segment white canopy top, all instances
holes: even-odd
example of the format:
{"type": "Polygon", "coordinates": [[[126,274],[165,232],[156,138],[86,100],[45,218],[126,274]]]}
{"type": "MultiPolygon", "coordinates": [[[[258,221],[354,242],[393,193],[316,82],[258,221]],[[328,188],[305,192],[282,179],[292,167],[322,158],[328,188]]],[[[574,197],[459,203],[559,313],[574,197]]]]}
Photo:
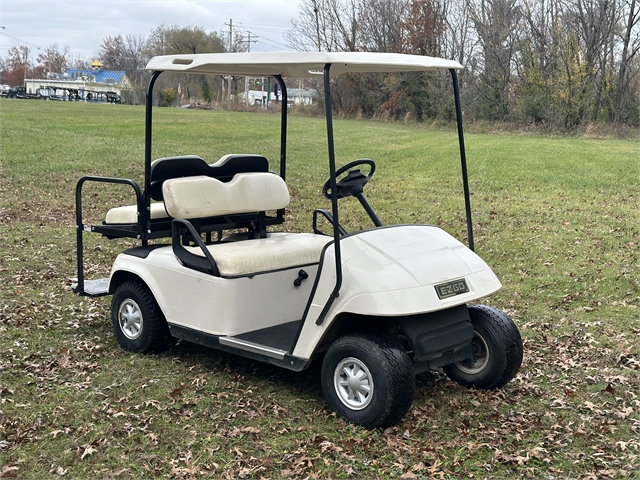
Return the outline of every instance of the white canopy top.
{"type": "Polygon", "coordinates": [[[331,71],[332,77],[348,72],[388,72],[445,70],[463,68],[458,62],[434,57],[388,53],[354,52],[327,53],[323,52],[305,52],[261,53],[223,53],[193,54],[158,56],[151,59],[145,68],[149,70],[204,74],[250,76],[269,76],[280,75],[284,77],[305,78],[321,75],[326,64],[332,64],[331,71]]]}

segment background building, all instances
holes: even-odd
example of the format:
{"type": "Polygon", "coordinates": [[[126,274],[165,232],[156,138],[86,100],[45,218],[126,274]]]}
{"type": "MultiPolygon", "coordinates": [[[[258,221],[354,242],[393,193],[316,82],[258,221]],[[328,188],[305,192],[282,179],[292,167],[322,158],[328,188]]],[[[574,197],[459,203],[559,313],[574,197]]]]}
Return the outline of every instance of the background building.
{"type": "Polygon", "coordinates": [[[92,63],[92,69],[70,69],[63,73],[49,73],[46,79],[25,79],[25,85],[27,93],[40,93],[41,96],[63,100],[101,100],[115,102],[116,96],[119,98],[124,90],[131,90],[132,84],[124,71],[114,71],[102,70],[102,64],[97,60],[92,63]]]}

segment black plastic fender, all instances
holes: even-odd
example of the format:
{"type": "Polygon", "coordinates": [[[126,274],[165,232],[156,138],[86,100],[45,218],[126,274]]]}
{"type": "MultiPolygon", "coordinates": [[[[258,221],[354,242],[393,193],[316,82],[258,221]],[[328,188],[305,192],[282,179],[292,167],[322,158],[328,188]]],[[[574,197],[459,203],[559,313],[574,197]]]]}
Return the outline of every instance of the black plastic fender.
{"type": "Polygon", "coordinates": [[[429,361],[440,357],[447,352],[455,352],[469,346],[474,336],[474,331],[466,304],[438,311],[398,318],[397,323],[400,330],[407,338],[410,348],[413,352],[414,360],[417,363],[429,361]]]}

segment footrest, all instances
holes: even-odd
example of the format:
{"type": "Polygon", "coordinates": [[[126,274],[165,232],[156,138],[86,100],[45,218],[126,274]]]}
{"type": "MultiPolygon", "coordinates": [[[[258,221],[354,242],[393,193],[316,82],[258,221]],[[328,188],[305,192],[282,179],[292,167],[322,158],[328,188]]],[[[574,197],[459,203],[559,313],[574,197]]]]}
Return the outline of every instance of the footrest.
{"type": "Polygon", "coordinates": [[[78,283],[73,283],[71,286],[73,292],[81,296],[98,297],[105,296],[109,294],[108,290],[109,284],[109,277],[92,280],[84,280],[84,288],[82,292],[79,289],[78,283]]]}

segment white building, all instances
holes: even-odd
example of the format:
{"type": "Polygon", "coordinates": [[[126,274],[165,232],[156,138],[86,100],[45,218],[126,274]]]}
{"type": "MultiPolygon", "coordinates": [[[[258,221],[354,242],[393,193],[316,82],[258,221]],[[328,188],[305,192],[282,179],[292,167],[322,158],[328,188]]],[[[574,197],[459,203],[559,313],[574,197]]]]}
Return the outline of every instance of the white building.
{"type": "Polygon", "coordinates": [[[112,71],[102,70],[102,64],[97,60],[92,63],[92,69],[77,70],[71,69],[62,74],[50,74],[47,79],[25,79],[25,88],[28,93],[39,93],[44,97],[48,97],[69,100],[73,99],[84,100],[94,100],[100,97],[111,98],[120,97],[123,90],[128,90],[132,88],[131,82],[124,71],[112,71]]]}

